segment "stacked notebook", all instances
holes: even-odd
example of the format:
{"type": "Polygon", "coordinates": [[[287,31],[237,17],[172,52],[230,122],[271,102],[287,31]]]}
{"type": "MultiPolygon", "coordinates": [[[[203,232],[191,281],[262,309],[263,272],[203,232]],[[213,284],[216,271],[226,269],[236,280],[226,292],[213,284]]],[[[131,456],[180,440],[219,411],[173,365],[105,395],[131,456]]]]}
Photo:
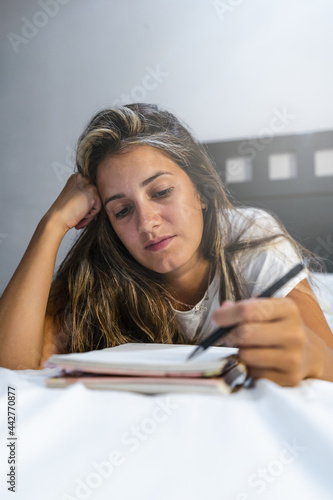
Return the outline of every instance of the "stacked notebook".
{"type": "Polygon", "coordinates": [[[148,394],[154,394],[170,392],[182,392],[216,394],[222,393],[227,394],[236,390],[245,385],[249,382],[245,365],[237,359],[237,349],[231,348],[212,346],[195,358],[188,361],[187,358],[196,346],[189,345],[128,343],[116,347],[82,353],[77,353],[51,356],[46,362],[45,367],[59,368],[59,375],[46,380],[48,387],[66,387],[77,382],[82,382],[87,388],[137,392],[148,394]]]}

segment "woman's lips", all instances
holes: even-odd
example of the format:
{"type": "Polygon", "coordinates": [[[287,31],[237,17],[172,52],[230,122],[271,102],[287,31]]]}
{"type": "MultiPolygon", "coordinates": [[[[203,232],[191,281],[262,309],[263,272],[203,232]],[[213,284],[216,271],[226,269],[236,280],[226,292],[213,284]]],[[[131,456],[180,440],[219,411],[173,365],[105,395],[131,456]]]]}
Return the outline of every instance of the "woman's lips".
{"type": "Polygon", "coordinates": [[[175,238],[175,236],[171,236],[171,237],[166,238],[155,244],[149,245],[146,248],[145,246],[145,250],[152,251],[158,251],[163,249],[167,246],[168,246],[171,241],[175,238]]]}

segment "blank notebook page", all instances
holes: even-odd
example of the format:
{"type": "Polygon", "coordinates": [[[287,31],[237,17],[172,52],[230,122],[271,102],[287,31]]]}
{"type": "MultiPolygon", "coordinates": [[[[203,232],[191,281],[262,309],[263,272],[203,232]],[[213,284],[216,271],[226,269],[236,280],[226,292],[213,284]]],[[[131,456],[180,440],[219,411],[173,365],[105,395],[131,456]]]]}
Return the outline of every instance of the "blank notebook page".
{"type": "Polygon", "coordinates": [[[105,367],[109,366],[123,368],[156,368],[166,370],[180,369],[186,371],[195,369],[199,370],[212,369],[218,367],[223,359],[239,351],[235,348],[220,347],[214,346],[210,347],[201,353],[195,359],[187,361],[187,356],[197,347],[192,345],[128,343],[118,346],[101,350],[90,351],[85,353],[77,353],[61,355],[53,355],[45,362],[46,366],[66,366],[70,367],[74,366],[78,369],[85,367],[105,367]]]}

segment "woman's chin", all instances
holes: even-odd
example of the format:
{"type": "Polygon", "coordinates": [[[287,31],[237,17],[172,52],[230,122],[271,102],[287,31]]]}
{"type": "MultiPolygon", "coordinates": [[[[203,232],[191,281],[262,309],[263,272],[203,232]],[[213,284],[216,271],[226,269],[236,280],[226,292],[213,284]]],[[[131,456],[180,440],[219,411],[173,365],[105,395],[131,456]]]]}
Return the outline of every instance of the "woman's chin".
{"type": "Polygon", "coordinates": [[[181,267],[181,265],[174,263],[165,263],[167,262],[161,263],[157,263],[155,264],[151,262],[147,263],[143,264],[149,269],[166,277],[176,271],[181,267]]]}

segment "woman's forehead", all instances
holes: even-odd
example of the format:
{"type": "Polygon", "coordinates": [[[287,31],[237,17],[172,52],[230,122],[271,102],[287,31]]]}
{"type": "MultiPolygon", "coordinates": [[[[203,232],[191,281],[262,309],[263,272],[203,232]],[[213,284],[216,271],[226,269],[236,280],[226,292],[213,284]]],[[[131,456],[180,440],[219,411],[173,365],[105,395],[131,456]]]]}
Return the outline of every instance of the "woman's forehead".
{"type": "Polygon", "coordinates": [[[147,145],[141,144],[143,145],[130,146],[129,149],[115,154],[111,154],[107,156],[101,163],[101,165],[106,162],[111,162],[115,164],[121,164],[129,162],[148,161],[152,161],[158,159],[161,161],[166,160],[173,161],[169,159],[166,153],[154,147],[147,145]]]}
{"type": "Polygon", "coordinates": [[[150,146],[143,145],[120,155],[106,157],[101,163],[98,168],[97,177],[97,182],[110,178],[119,180],[134,177],[142,183],[147,175],[154,175],[155,172],[162,171],[168,171],[175,175],[187,175],[177,164],[159,150],[150,146]]]}

